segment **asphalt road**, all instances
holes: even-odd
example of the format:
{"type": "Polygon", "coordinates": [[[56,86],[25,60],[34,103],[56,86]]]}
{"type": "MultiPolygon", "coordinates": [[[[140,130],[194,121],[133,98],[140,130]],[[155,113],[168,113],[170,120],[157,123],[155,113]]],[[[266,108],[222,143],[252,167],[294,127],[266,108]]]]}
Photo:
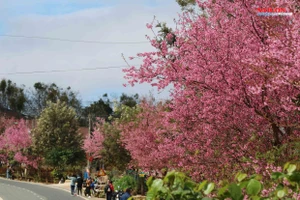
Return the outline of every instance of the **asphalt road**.
{"type": "Polygon", "coordinates": [[[4,179],[0,178],[0,199],[7,200],[76,200],[74,199],[82,200],[83,198],[76,196],[71,196],[71,194],[65,191],[46,186],[39,184],[23,182],[4,179]]]}

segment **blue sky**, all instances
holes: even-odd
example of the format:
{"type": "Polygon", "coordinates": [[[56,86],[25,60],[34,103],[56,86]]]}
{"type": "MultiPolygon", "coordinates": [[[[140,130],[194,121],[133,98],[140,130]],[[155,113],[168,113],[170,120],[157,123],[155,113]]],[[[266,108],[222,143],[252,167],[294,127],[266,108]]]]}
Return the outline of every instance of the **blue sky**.
{"type": "MultiPolygon", "coordinates": [[[[174,26],[173,19],[176,18],[180,9],[175,0],[76,0],[0,0],[0,34],[64,38],[65,39],[111,42],[146,41],[145,34],[153,36],[152,32],[146,28],[146,23],[152,22],[154,14],[158,20],[167,22],[170,26],[174,26]]],[[[122,65],[126,64],[121,56],[122,52],[127,58],[138,53],[154,50],[149,43],[136,45],[124,45],[120,44],[112,45],[71,43],[65,42],[20,38],[0,37],[0,74],[11,73],[22,71],[30,71],[60,69],[75,69],[95,67],[122,65]]],[[[79,92],[84,101],[96,100],[105,93],[111,94],[130,93],[137,93],[144,95],[156,92],[149,85],[143,84],[133,88],[121,86],[126,82],[122,69],[77,72],[22,75],[4,75],[0,77],[10,79],[18,84],[24,84],[28,87],[39,81],[47,83],[55,82],[59,86],[65,87],[69,86],[79,92]]],[[[140,64],[142,60],[130,61],[131,65],[140,64]]],[[[167,90],[156,96],[168,97],[167,90]]]]}
{"type": "MultiPolygon", "coordinates": [[[[70,0],[39,0],[41,1],[35,0],[0,0],[0,17],[1,15],[0,24],[0,29],[1,33],[5,33],[5,28],[8,20],[12,18],[29,15],[61,15],[94,8],[109,7],[115,6],[120,4],[121,0],[70,0]]],[[[168,1],[160,0],[162,1],[148,0],[141,0],[142,4],[146,6],[151,6],[151,7],[168,5],[168,1]]],[[[125,4],[135,4],[135,1],[128,0],[125,4]]]]}
{"type": "MultiPolygon", "coordinates": [[[[75,12],[95,8],[115,6],[119,2],[114,0],[98,1],[92,1],[86,0],[88,1],[76,0],[63,0],[59,1],[55,0],[44,0],[40,1],[24,0],[4,0],[0,1],[0,11],[1,15],[0,24],[0,33],[5,33],[7,24],[9,19],[19,17],[30,15],[61,15],[75,12]]],[[[149,5],[153,6],[157,3],[148,0],[144,2],[145,5],[149,5]]]]}

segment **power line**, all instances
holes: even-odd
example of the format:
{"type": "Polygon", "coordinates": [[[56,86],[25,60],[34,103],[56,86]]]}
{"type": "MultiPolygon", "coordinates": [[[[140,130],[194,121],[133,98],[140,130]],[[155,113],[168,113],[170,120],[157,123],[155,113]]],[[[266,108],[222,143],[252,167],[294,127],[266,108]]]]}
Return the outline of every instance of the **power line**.
{"type": "Polygon", "coordinates": [[[150,42],[148,41],[139,41],[135,42],[131,41],[127,42],[123,42],[119,41],[115,42],[110,41],[106,42],[102,41],[84,40],[74,40],[62,38],[45,37],[37,36],[32,36],[16,35],[0,34],[0,37],[20,38],[33,39],[48,40],[64,42],[82,43],[86,43],[109,44],[145,44],[150,42]]]}
{"type": "Polygon", "coordinates": [[[33,71],[28,71],[14,72],[4,73],[0,73],[0,75],[20,75],[37,74],[54,73],[71,72],[87,71],[91,71],[107,69],[113,69],[129,67],[126,65],[121,65],[119,66],[114,66],[100,67],[88,68],[70,69],[51,70],[45,71],[47,70],[33,71]]]}

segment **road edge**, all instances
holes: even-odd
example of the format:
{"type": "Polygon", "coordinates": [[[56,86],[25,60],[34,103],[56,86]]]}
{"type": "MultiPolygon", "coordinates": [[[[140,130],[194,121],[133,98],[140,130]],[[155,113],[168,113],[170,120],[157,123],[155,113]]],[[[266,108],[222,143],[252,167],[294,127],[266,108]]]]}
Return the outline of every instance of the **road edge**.
{"type": "MultiPolygon", "coordinates": [[[[12,180],[1,177],[0,178],[1,179],[12,182],[18,182],[30,184],[34,185],[38,185],[46,187],[50,187],[56,189],[62,190],[66,192],[70,193],[70,191],[66,189],[54,186],[55,185],[47,184],[43,183],[31,182],[16,180],[12,180]]],[[[79,197],[82,199],[88,200],[89,199],[82,196],[76,196],[79,197]]],[[[0,200],[4,200],[1,198],[0,196],[0,200]]]]}

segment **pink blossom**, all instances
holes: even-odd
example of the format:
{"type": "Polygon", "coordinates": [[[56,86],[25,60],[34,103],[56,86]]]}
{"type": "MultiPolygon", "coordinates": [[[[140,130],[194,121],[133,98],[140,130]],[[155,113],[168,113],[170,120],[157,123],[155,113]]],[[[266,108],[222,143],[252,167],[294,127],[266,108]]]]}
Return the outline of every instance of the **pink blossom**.
{"type": "MultiPolygon", "coordinates": [[[[223,173],[222,167],[226,165],[226,170],[236,170],[231,163],[240,162],[240,158],[253,156],[258,152],[265,152],[276,146],[280,146],[290,139],[299,137],[298,123],[300,118],[298,112],[299,107],[292,101],[299,93],[300,67],[300,39],[298,30],[300,29],[300,15],[293,15],[293,19],[287,23],[285,17],[275,17],[269,18],[257,16],[255,11],[257,7],[269,7],[269,1],[217,1],[209,0],[204,2],[198,1],[198,6],[206,9],[209,13],[209,19],[199,16],[194,18],[186,14],[181,15],[174,33],[176,37],[176,44],[171,48],[164,42],[159,43],[153,39],[151,43],[155,50],[151,52],[138,53],[138,57],[142,58],[144,63],[139,67],[134,67],[124,70],[129,84],[134,85],[138,83],[149,83],[161,90],[172,87],[171,98],[168,112],[144,104],[146,112],[140,115],[140,124],[135,127],[124,126],[123,134],[132,137],[126,137],[127,147],[139,164],[146,167],[183,167],[176,164],[182,163],[186,171],[198,172],[203,167],[203,174],[208,177],[216,177],[215,174],[223,173]]],[[[275,7],[295,7],[295,1],[284,0],[275,2],[275,7]]],[[[259,159],[253,167],[258,172],[264,170],[265,161],[259,159]]],[[[252,166],[241,163],[244,167],[252,166]]]]}
{"type": "Polygon", "coordinates": [[[153,27],[153,25],[148,23],[147,22],[146,26],[148,29],[152,29],[153,27]]]}
{"type": "Polygon", "coordinates": [[[92,154],[90,155],[94,158],[100,158],[101,156],[100,152],[103,148],[104,135],[103,132],[102,125],[104,122],[102,119],[99,124],[96,125],[96,129],[91,135],[87,135],[84,141],[83,148],[87,154],[92,154]]]}

